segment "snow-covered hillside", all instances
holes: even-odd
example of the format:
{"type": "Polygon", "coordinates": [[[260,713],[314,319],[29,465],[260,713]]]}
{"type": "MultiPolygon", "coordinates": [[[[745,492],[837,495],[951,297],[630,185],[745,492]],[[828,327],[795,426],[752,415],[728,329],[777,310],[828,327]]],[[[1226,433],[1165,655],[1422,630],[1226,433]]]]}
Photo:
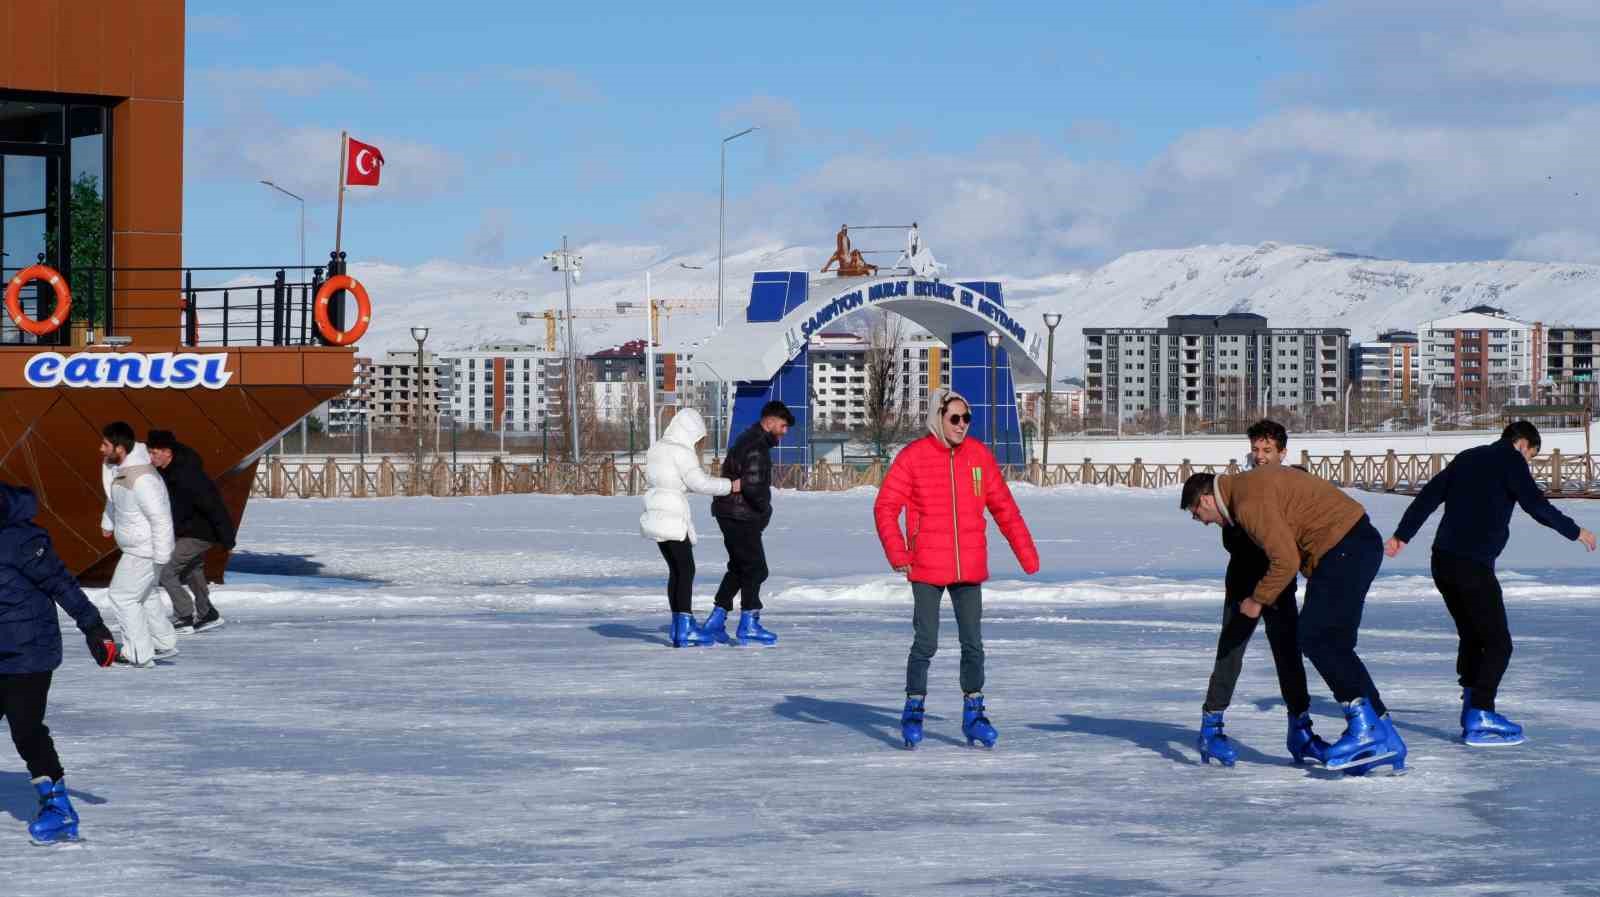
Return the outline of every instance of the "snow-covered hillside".
{"type": "MultiPolygon", "coordinates": [[[[1129,253],[1092,272],[1070,272],[1034,277],[1012,277],[993,271],[950,271],[952,279],[997,279],[1005,283],[1008,305],[1032,318],[1049,309],[1066,315],[1057,340],[1057,370],[1066,375],[1082,371],[1082,327],[1160,325],[1168,315],[1250,311],[1265,315],[1274,326],[1333,326],[1349,328],[1353,339],[1366,339],[1387,328],[1413,329],[1421,322],[1481,304],[1496,305],[1523,319],[1566,324],[1596,323],[1600,310],[1591,311],[1600,285],[1600,266],[1509,261],[1419,263],[1363,257],[1312,247],[1265,243],[1258,246],[1222,245],[1129,253]]],[[[562,307],[561,277],[544,264],[478,269],[437,261],[410,268],[380,263],[351,264],[376,299],[375,321],[362,347],[372,352],[411,346],[407,328],[420,324],[434,328],[430,346],[460,348],[491,340],[544,338],[542,323],[519,329],[514,313],[562,307]]],[[[714,301],[717,290],[715,253],[670,254],[652,246],[578,246],[585,256],[586,274],[573,288],[574,307],[601,310],[604,316],[579,319],[579,349],[591,351],[643,335],[643,315],[625,317],[612,311],[618,301],[639,301],[644,293],[644,270],[651,270],[655,297],[714,301]]],[[[730,320],[743,312],[753,272],[761,270],[817,270],[826,248],[773,244],[729,254],[725,267],[725,303],[730,320]]],[[[674,312],[665,322],[664,342],[678,348],[709,335],[716,325],[712,309],[674,312]]]]}

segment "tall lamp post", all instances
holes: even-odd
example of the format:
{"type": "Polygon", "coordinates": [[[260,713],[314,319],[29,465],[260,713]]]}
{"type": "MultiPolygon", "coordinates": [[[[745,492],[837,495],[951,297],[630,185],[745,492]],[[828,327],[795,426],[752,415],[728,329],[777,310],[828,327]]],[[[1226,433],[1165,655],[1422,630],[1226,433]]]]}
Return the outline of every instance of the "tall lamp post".
{"type": "MultiPolygon", "coordinates": [[[[722,139],[720,147],[719,174],[719,231],[717,277],[717,326],[719,330],[724,325],[724,288],[725,216],[726,152],[727,144],[760,128],[751,127],[722,139]]],[[[726,384],[719,381],[716,413],[713,418],[719,423],[726,404],[726,384]]],[[[722,429],[718,426],[719,435],[722,429]]]]}
{"type": "Polygon", "coordinates": [[[305,201],[302,197],[278,185],[270,180],[260,180],[259,182],[300,202],[299,240],[300,249],[299,262],[302,272],[305,266],[305,201]]]}
{"type": "Polygon", "coordinates": [[[578,278],[582,267],[583,258],[570,252],[566,235],[563,235],[562,249],[545,254],[542,258],[552,264],[552,269],[563,273],[566,306],[567,328],[567,360],[566,367],[568,416],[567,425],[570,432],[570,445],[574,464],[579,461],[577,378],[572,309],[571,288],[573,280],[578,278]]]}
{"type": "Polygon", "coordinates": [[[987,336],[989,377],[988,384],[988,394],[989,406],[987,439],[990,446],[994,446],[996,407],[995,403],[996,395],[996,352],[1001,339],[998,331],[991,330],[987,336]]]}
{"type": "Polygon", "coordinates": [[[415,434],[415,447],[414,478],[416,491],[420,494],[422,485],[423,443],[422,416],[423,404],[426,393],[424,387],[424,343],[430,332],[429,327],[411,327],[411,334],[417,344],[417,371],[413,403],[414,410],[412,423],[415,434]]]}
{"type": "Polygon", "coordinates": [[[1042,430],[1042,459],[1041,486],[1048,475],[1048,458],[1052,404],[1054,341],[1054,334],[1063,317],[1060,313],[1046,313],[1042,316],[1048,329],[1047,352],[1047,365],[1042,430]]]}

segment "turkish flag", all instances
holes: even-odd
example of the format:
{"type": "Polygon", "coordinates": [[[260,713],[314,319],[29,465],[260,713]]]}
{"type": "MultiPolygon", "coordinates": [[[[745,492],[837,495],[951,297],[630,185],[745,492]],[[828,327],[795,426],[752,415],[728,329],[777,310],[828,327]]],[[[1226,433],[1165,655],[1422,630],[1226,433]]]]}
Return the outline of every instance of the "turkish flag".
{"type": "Polygon", "coordinates": [[[381,170],[385,160],[377,147],[347,137],[347,158],[346,181],[347,185],[365,185],[378,186],[381,170]]]}

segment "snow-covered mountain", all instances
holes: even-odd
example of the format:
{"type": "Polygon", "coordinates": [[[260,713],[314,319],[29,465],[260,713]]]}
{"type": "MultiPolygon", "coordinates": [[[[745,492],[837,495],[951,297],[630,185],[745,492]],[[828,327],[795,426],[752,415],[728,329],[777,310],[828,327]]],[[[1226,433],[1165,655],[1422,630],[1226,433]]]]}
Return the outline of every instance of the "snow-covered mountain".
{"type": "MultiPolygon", "coordinates": [[[[1419,263],[1363,257],[1313,247],[1266,243],[1257,246],[1221,245],[1129,253],[1092,272],[1070,272],[1023,279],[996,272],[951,271],[952,279],[997,279],[1005,284],[1008,307],[1031,317],[1053,309],[1066,316],[1057,334],[1056,369],[1062,376],[1082,372],[1082,327],[1105,326],[1160,326],[1168,315],[1249,311],[1265,315],[1272,326],[1333,326],[1349,328],[1353,340],[1369,339],[1385,328],[1415,329],[1419,323],[1481,304],[1494,305],[1521,319],[1567,324],[1600,324],[1600,266],[1509,261],[1419,263]]],[[[543,262],[495,269],[433,262],[410,268],[379,263],[351,265],[375,298],[374,324],[362,347],[372,353],[412,346],[407,329],[419,324],[431,326],[430,348],[461,348],[493,340],[543,340],[543,323],[518,328],[515,313],[563,307],[562,279],[543,262]]],[[[657,247],[594,245],[576,249],[585,255],[585,276],[574,286],[573,305],[599,315],[580,318],[576,332],[581,351],[591,351],[643,336],[643,317],[616,314],[615,303],[643,300],[645,270],[651,270],[655,297],[714,301],[716,294],[715,253],[669,253],[657,247]]],[[[732,253],[725,260],[725,302],[729,319],[743,312],[753,272],[761,270],[816,270],[827,255],[822,248],[772,244],[732,253]]],[[[712,333],[715,310],[685,310],[664,319],[664,343],[681,348],[712,333]]]]}

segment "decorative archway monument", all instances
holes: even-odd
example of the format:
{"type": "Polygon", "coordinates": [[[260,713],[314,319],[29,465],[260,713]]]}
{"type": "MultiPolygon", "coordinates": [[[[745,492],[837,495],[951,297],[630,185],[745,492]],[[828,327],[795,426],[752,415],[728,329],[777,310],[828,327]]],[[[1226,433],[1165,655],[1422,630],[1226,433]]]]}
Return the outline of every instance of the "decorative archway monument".
{"type": "MultiPolygon", "coordinates": [[[[744,321],[727,324],[697,350],[691,361],[701,375],[736,385],[731,425],[724,437],[727,443],[757,420],[761,406],[773,399],[784,401],[797,418],[790,436],[774,451],[776,464],[811,463],[810,338],[846,318],[869,309],[887,309],[913,322],[950,347],[950,383],[942,383],[940,365],[931,362],[923,375],[929,390],[948,385],[969,399],[974,417],[970,433],[990,446],[1001,464],[1024,464],[1022,438],[1015,398],[1017,386],[1042,387],[1045,339],[1041,328],[1031,327],[1005,309],[1001,284],[993,281],[958,282],[918,276],[895,276],[825,279],[812,299],[810,275],[804,271],[756,272],[744,321]],[[993,372],[987,339],[990,332],[999,333],[1000,343],[993,353],[993,372]]],[[[921,413],[912,412],[913,423],[920,423],[921,413]]]]}

